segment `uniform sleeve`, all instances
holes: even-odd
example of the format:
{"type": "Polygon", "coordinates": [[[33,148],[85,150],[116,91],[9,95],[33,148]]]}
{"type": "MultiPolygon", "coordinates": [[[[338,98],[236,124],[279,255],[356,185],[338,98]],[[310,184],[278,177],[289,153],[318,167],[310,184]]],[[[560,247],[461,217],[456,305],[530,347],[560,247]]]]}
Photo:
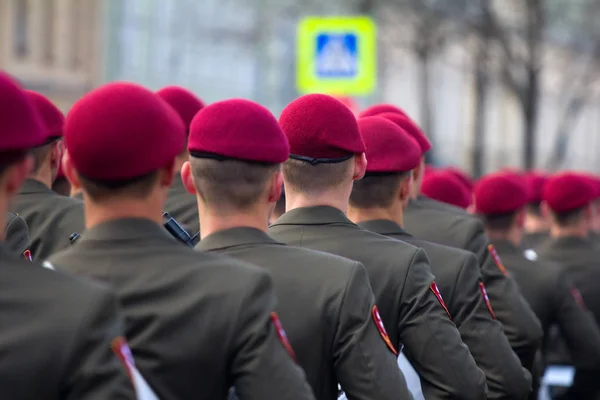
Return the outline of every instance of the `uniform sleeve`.
{"type": "Polygon", "coordinates": [[[401,296],[399,326],[398,324],[399,339],[405,346],[405,354],[421,377],[423,390],[425,398],[475,400],[486,399],[487,388],[484,374],[477,366],[467,347],[462,341],[459,333],[432,289],[433,278],[427,258],[423,250],[419,250],[414,257],[408,270],[401,296]]]}
{"type": "Polygon", "coordinates": [[[242,307],[239,312],[239,322],[236,330],[237,334],[233,347],[231,371],[236,392],[240,400],[279,399],[315,399],[312,391],[306,380],[303,370],[297,365],[284,344],[288,345],[285,333],[278,325],[278,320],[273,320],[276,300],[271,279],[267,273],[257,271],[246,284],[247,290],[242,302],[242,307]]]}
{"type": "Polygon", "coordinates": [[[112,348],[114,341],[122,337],[122,324],[117,313],[117,300],[111,293],[102,289],[93,288],[93,292],[98,291],[93,300],[87,308],[85,317],[74,336],[75,345],[71,350],[67,367],[63,378],[64,386],[62,390],[64,399],[71,400],[96,400],[111,399],[128,400],[136,399],[135,391],[124,366],[112,348]]]}
{"type": "Polygon", "coordinates": [[[404,377],[399,369],[392,345],[386,343],[387,334],[379,329],[374,314],[374,297],[366,271],[362,264],[357,263],[346,288],[339,312],[339,318],[334,341],[334,365],[338,381],[349,400],[386,399],[411,399],[404,377]]]}
{"type": "Polygon", "coordinates": [[[543,337],[543,331],[539,320],[529,305],[523,297],[517,284],[511,277],[502,272],[495,259],[488,248],[489,241],[482,231],[471,240],[469,250],[474,252],[478,255],[481,267],[481,271],[486,290],[498,321],[502,324],[506,336],[512,348],[521,360],[522,365],[531,370],[536,352],[540,345],[543,337]]]}
{"type": "Polygon", "coordinates": [[[486,375],[490,398],[526,399],[531,390],[531,374],[521,366],[520,360],[513,351],[502,329],[502,325],[493,316],[494,310],[489,308],[485,298],[486,293],[481,281],[481,276],[476,258],[472,253],[465,260],[455,283],[455,297],[451,307],[451,314],[464,342],[468,347],[478,366],[486,375]]]}
{"type": "Polygon", "coordinates": [[[555,309],[556,321],[565,340],[570,351],[573,362],[575,367],[583,369],[593,369],[600,365],[600,331],[596,322],[592,314],[581,306],[575,296],[580,296],[563,272],[556,283],[556,287],[554,291],[555,297],[555,309]]]}

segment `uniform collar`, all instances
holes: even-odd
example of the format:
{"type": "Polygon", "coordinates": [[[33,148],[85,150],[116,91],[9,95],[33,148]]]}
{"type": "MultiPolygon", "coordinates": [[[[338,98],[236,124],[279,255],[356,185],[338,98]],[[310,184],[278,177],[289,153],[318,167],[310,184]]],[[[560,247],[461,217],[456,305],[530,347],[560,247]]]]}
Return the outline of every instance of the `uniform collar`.
{"type": "Polygon", "coordinates": [[[262,231],[258,229],[250,227],[236,227],[213,233],[201,240],[196,246],[197,249],[207,251],[217,250],[231,247],[254,244],[266,244],[264,243],[284,245],[282,243],[278,242],[262,231]]]}
{"type": "Polygon", "coordinates": [[[373,220],[365,221],[358,223],[358,226],[366,230],[386,236],[393,235],[399,236],[412,237],[408,232],[404,230],[401,226],[394,221],[385,219],[379,219],[377,220],[373,220]]]}
{"type": "Polygon", "coordinates": [[[357,226],[340,210],[330,206],[313,206],[294,209],[285,213],[271,225],[272,227],[280,225],[323,225],[336,223],[357,226]]]}
{"type": "Polygon", "coordinates": [[[57,194],[41,182],[37,180],[28,178],[23,183],[20,190],[20,193],[25,194],[42,193],[57,194]]]}
{"type": "Polygon", "coordinates": [[[92,241],[123,240],[141,239],[156,238],[176,241],[162,226],[151,220],[142,218],[123,218],[102,223],[91,228],[85,231],[80,240],[82,242],[92,241]]]}

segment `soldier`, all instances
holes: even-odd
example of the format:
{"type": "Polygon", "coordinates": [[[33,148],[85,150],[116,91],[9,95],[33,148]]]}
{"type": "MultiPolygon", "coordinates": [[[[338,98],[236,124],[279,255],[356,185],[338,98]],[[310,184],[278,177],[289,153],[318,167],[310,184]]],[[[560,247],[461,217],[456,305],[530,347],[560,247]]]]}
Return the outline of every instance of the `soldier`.
{"type": "Polygon", "coordinates": [[[289,346],[274,309],[276,301],[270,277],[261,269],[235,260],[200,253],[176,241],[162,226],[162,212],[167,192],[173,181],[175,160],[185,145],[185,129],[179,117],[155,94],[137,85],[126,83],[113,83],[94,90],[78,101],[70,111],[65,126],[65,173],[74,187],[83,189],[88,230],[71,248],[55,255],[50,260],[55,267],[110,283],[118,294],[127,323],[125,329],[137,365],[161,399],[223,399],[233,384],[240,399],[310,399],[314,398],[302,372],[285,349],[289,346]]]}
{"type": "Polygon", "coordinates": [[[59,195],[51,189],[53,180],[56,176],[62,155],[62,142],[64,117],[60,110],[45,97],[35,92],[27,92],[42,118],[45,128],[45,142],[33,150],[34,165],[32,171],[28,176],[12,206],[12,211],[17,213],[25,219],[29,228],[31,243],[30,249],[34,260],[45,260],[52,254],[67,247],[69,243],[69,236],[74,232],[82,232],[84,225],[83,202],[59,195]]]}
{"type": "Polygon", "coordinates": [[[541,208],[543,188],[548,179],[546,175],[535,172],[531,172],[525,175],[525,180],[527,185],[528,197],[527,211],[525,220],[524,233],[522,239],[521,247],[526,250],[535,248],[541,245],[549,237],[550,221],[548,216],[541,208]]]}
{"type": "Polygon", "coordinates": [[[486,399],[485,376],[478,368],[447,313],[424,252],[419,248],[363,230],[350,221],[346,216],[353,181],[362,178],[366,169],[365,147],[355,118],[351,111],[340,102],[326,95],[313,94],[299,98],[285,108],[279,122],[288,138],[292,154],[283,167],[287,205],[287,212],[271,226],[270,232],[275,239],[286,243],[337,254],[363,263],[367,270],[383,323],[389,334],[388,346],[396,352],[404,346],[407,357],[421,376],[424,396],[428,399],[486,399]]]}
{"type": "Polygon", "coordinates": [[[470,251],[477,255],[485,287],[497,318],[502,324],[506,335],[513,349],[519,357],[523,365],[530,370],[533,366],[536,350],[540,345],[543,334],[540,323],[528,304],[520,293],[517,285],[505,272],[499,259],[485,236],[482,223],[475,217],[468,214],[462,209],[438,202],[421,195],[420,191],[425,165],[425,153],[430,150],[431,144],[416,124],[406,117],[391,119],[387,113],[382,116],[393,121],[416,139],[421,148],[421,161],[419,166],[413,170],[412,198],[403,215],[404,227],[418,238],[437,243],[470,251]]]}
{"type": "MultiPolygon", "coordinates": [[[[196,234],[199,230],[199,222],[196,198],[187,191],[184,186],[181,177],[180,172],[184,162],[188,159],[189,155],[185,147],[182,152],[177,158],[175,169],[176,173],[173,184],[168,193],[165,209],[170,215],[186,228],[191,235],[196,234]]],[[[186,127],[186,132],[189,134],[190,125],[193,118],[200,110],[204,108],[204,103],[190,91],[181,87],[175,86],[169,86],[158,91],[157,94],[171,106],[179,115],[183,121],[186,127]]]]}
{"type": "Polygon", "coordinates": [[[518,358],[512,350],[503,332],[501,324],[497,322],[483,285],[476,258],[473,253],[416,239],[401,227],[403,211],[410,197],[411,170],[419,164],[421,153],[417,142],[409,135],[391,122],[379,117],[368,117],[357,120],[367,149],[366,154],[368,160],[367,173],[363,179],[355,182],[350,199],[349,217],[362,228],[409,243],[424,249],[430,261],[431,268],[452,319],[478,365],[486,374],[489,391],[487,399],[525,399],[529,393],[531,385],[529,372],[523,369],[518,358]]]}
{"type": "Polygon", "coordinates": [[[336,400],[338,381],[349,399],[365,399],[377,394],[378,399],[410,399],[406,383],[396,364],[396,358],[384,341],[387,336],[379,331],[379,317],[366,271],[361,263],[325,253],[285,245],[268,237],[268,217],[281,192],[281,164],[289,158],[289,147],[287,138],[270,112],[258,104],[243,100],[230,100],[212,104],[197,114],[191,125],[188,148],[191,156],[181,173],[188,190],[197,192],[199,214],[202,220],[200,250],[225,254],[265,268],[270,272],[279,301],[278,310],[299,363],[303,368],[317,398],[336,400]]]}
{"type": "MultiPolygon", "coordinates": [[[[595,191],[586,178],[577,174],[567,172],[550,178],[544,188],[543,197],[545,203],[549,209],[551,220],[550,239],[536,249],[539,259],[545,262],[552,262],[557,264],[566,271],[568,277],[577,290],[572,292],[576,299],[594,315],[596,322],[600,320],[600,292],[598,284],[600,280],[600,271],[597,267],[597,261],[600,257],[600,248],[596,241],[589,238],[591,220],[594,210],[592,205],[596,195],[595,191]]],[[[578,369],[569,398],[578,399],[595,398],[600,392],[598,377],[600,373],[600,364],[596,359],[594,364],[584,364],[590,369],[583,371],[583,367],[578,369]]],[[[579,340],[591,340],[591,338],[578,336],[579,340]]],[[[584,359],[588,360],[597,353],[591,353],[584,359]]]]}
{"type": "Polygon", "coordinates": [[[471,193],[454,175],[447,171],[441,170],[430,174],[426,177],[423,180],[421,192],[429,198],[466,210],[471,204],[471,193]]]}
{"type": "MultiPolygon", "coordinates": [[[[136,394],[124,368],[111,346],[121,343],[126,349],[126,343],[120,341],[121,322],[117,315],[117,301],[114,295],[104,287],[84,282],[67,275],[42,268],[39,264],[26,261],[8,249],[2,235],[0,243],[0,256],[2,262],[0,307],[2,311],[0,318],[0,346],[2,350],[2,361],[0,365],[0,392],[3,398],[14,400],[41,399],[113,399],[134,400],[136,394]]],[[[8,205],[14,199],[20,186],[32,165],[32,161],[26,152],[46,141],[46,134],[27,95],[6,75],[0,72],[0,95],[2,102],[0,109],[0,178],[0,224],[5,225],[8,205]]]]}

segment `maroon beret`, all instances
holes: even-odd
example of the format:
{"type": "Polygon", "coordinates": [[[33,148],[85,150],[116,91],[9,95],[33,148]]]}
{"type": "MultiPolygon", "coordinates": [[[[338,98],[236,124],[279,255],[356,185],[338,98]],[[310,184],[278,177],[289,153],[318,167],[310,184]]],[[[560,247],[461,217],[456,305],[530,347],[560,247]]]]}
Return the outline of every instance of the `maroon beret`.
{"type": "Polygon", "coordinates": [[[119,82],[105,85],[92,91],[76,102],[67,116],[64,130],[66,147],[73,164],[78,172],[88,178],[102,180],[125,180],[141,176],[168,165],[185,147],[185,128],[180,118],[162,99],[150,91],[136,84],[119,82]]]}
{"type": "Polygon", "coordinates": [[[162,98],[165,101],[178,113],[188,130],[193,118],[199,111],[205,107],[204,103],[192,92],[182,87],[176,86],[168,86],[157,91],[156,94],[162,98]]]}
{"type": "Polygon", "coordinates": [[[441,170],[443,171],[437,171],[427,175],[424,179],[422,184],[421,191],[424,195],[441,202],[447,203],[464,209],[468,208],[471,203],[471,194],[459,180],[451,173],[441,170]]]}
{"type": "Polygon", "coordinates": [[[322,163],[344,161],[353,155],[365,152],[365,146],[361,136],[355,116],[349,108],[333,97],[321,94],[310,94],[301,97],[290,103],[283,111],[280,117],[279,122],[289,141],[291,153],[290,157],[315,164],[322,163]]]}
{"type": "Polygon", "coordinates": [[[475,209],[479,213],[488,215],[510,213],[518,210],[524,207],[528,201],[528,195],[526,183],[522,178],[512,173],[502,172],[488,175],[478,181],[474,188],[475,209]]]}
{"type": "Polygon", "coordinates": [[[359,115],[360,118],[364,117],[377,116],[384,113],[391,113],[403,116],[408,117],[406,113],[400,108],[390,104],[378,104],[369,107],[361,112],[359,115]]]}
{"type": "Polygon", "coordinates": [[[527,185],[528,195],[528,203],[534,203],[541,202],[543,198],[543,188],[546,183],[548,179],[548,176],[542,173],[538,172],[528,172],[525,176],[525,180],[527,185]]]}
{"type": "Polygon", "coordinates": [[[592,202],[596,196],[596,189],[590,184],[589,180],[576,173],[566,172],[550,177],[544,186],[543,191],[543,199],[554,212],[561,213],[577,209],[585,206],[592,202]]]}
{"type": "Polygon", "coordinates": [[[420,147],[421,153],[423,155],[431,149],[432,145],[429,140],[418,126],[411,119],[406,116],[394,113],[382,113],[377,116],[379,116],[389,120],[397,125],[409,134],[416,140],[420,147]]]}
{"type": "Polygon", "coordinates": [[[448,167],[443,170],[451,174],[456,178],[457,178],[460,183],[470,192],[472,192],[474,185],[473,179],[466,173],[460,169],[456,167],[448,167]]]}
{"type": "Polygon", "coordinates": [[[0,71],[0,151],[11,151],[26,150],[43,144],[45,140],[45,131],[41,120],[30,98],[16,82],[6,74],[0,71]]]}
{"type": "Polygon", "coordinates": [[[367,117],[358,119],[358,125],[366,147],[367,165],[367,173],[389,173],[410,171],[416,167],[420,161],[420,149],[416,141],[408,134],[393,123],[381,117],[376,116],[374,117],[367,117]]]}
{"type": "Polygon", "coordinates": [[[285,163],[289,156],[289,145],[286,137],[276,119],[267,108],[251,101],[240,99],[232,99],[211,104],[199,112],[194,118],[191,124],[188,145],[188,150],[192,156],[222,159],[236,159],[271,164],[285,163]]]}
{"type": "Polygon", "coordinates": [[[46,97],[34,91],[26,90],[26,93],[29,95],[30,99],[36,108],[45,126],[45,137],[47,141],[63,136],[63,130],[65,119],[64,115],[61,110],[57,107],[46,97]]]}

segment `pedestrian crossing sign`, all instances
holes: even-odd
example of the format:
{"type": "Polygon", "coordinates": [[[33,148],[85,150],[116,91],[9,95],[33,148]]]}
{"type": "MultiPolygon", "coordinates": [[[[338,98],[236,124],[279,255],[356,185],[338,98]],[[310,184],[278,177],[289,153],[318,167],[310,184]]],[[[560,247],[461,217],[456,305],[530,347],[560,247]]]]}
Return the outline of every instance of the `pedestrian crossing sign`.
{"type": "Polygon", "coordinates": [[[309,17],[300,22],[297,34],[297,87],[300,93],[320,92],[336,95],[368,95],[375,89],[377,57],[376,50],[376,30],[374,22],[369,17],[309,17]]]}

